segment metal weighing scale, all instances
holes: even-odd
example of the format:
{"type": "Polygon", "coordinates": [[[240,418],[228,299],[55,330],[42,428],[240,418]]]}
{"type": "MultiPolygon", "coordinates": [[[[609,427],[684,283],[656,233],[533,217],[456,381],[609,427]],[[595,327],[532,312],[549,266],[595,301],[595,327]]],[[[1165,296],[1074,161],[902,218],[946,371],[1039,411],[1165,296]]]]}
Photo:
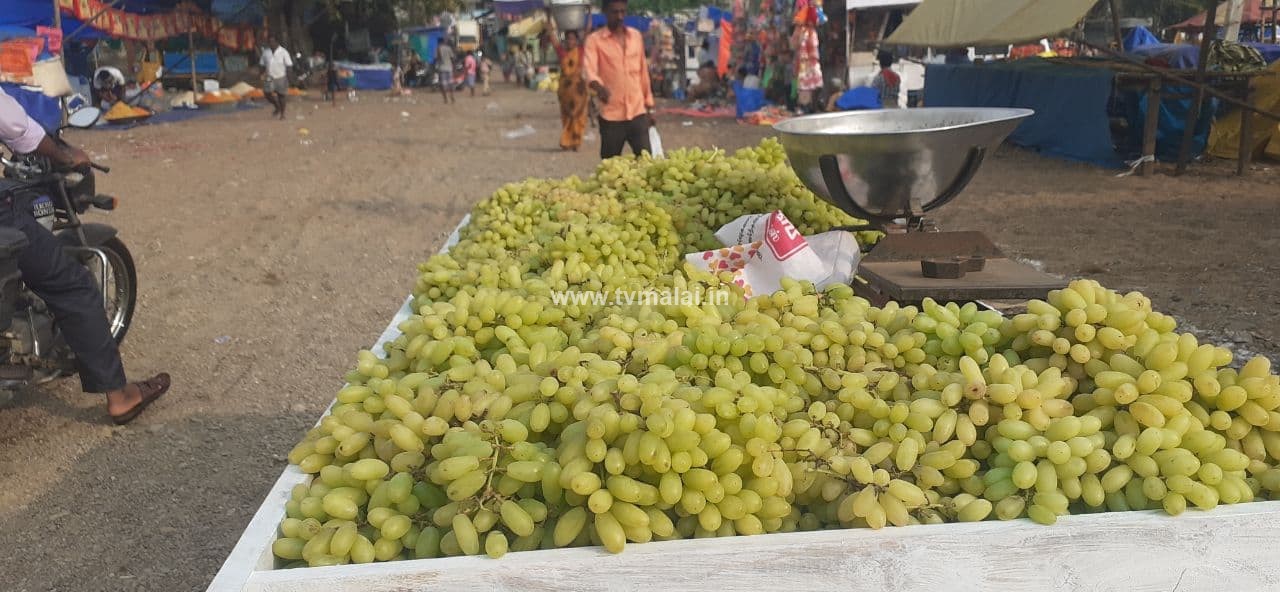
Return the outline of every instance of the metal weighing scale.
{"type": "Polygon", "coordinates": [[[920,108],[835,113],[798,117],[775,124],[791,165],[804,184],[818,196],[852,216],[869,221],[866,225],[843,230],[882,230],[886,236],[861,259],[854,290],[877,304],[891,299],[911,304],[929,297],[941,301],[1021,300],[1045,297],[1049,291],[1065,287],[1066,282],[1006,257],[982,232],[940,232],[925,214],[955,199],[976,174],[989,150],[996,148],[1033,111],[1025,109],[980,108],[920,108]]]}

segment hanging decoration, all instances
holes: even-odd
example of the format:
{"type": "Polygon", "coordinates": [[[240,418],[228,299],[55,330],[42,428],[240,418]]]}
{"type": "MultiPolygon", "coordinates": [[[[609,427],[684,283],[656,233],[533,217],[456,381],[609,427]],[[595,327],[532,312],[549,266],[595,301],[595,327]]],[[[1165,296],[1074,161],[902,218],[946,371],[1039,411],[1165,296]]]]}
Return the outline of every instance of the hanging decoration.
{"type": "Polygon", "coordinates": [[[58,0],[59,7],[64,13],[86,22],[92,21],[89,26],[107,33],[116,38],[139,41],[156,41],[184,35],[191,32],[215,41],[222,47],[235,51],[251,50],[255,47],[256,37],[252,28],[247,25],[230,25],[203,11],[194,3],[186,2],[179,4],[172,12],[153,14],[138,14],[112,8],[101,0],[58,0]]]}

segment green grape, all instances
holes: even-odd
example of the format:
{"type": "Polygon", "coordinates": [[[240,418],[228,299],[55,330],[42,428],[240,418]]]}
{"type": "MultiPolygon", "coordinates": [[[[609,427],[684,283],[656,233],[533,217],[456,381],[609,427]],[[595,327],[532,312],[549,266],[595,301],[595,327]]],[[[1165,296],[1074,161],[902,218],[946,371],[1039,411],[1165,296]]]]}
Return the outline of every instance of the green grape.
{"type": "MultiPolygon", "coordinates": [[[[773,294],[747,293],[730,273],[713,273],[685,263],[682,255],[721,247],[713,232],[741,215],[781,210],[803,235],[853,222],[809,193],[785,165],[785,151],[771,139],[734,154],[693,149],[672,151],[666,159],[611,159],[586,178],[529,180],[505,186],[476,206],[455,247],[419,265],[411,316],[381,351],[361,351],[333,410],[289,453],[289,461],[317,479],[291,493],[274,551],[284,560],[321,564],[476,554],[598,544],[615,553],[631,542],[845,527],[866,527],[1026,517],[1047,524],[1073,510],[1126,510],[1162,506],[1169,514],[1280,494],[1280,383],[1261,357],[1232,370],[1230,351],[1175,332],[1176,324],[1138,293],[1121,294],[1080,279],[1008,319],[971,303],[869,304],[844,285],[825,289],[784,278],[773,294]],[[568,302],[558,297],[570,292],[619,293],[652,289],[732,296],[718,304],[568,302]]],[[[865,245],[879,238],[872,233],[857,234],[865,245]]]]}

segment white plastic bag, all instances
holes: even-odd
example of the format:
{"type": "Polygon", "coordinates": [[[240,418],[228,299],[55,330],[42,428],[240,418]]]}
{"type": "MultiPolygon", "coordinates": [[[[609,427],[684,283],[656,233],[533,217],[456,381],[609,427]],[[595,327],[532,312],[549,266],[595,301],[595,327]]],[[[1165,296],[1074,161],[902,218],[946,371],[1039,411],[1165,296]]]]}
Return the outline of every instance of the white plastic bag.
{"type": "Polygon", "coordinates": [[[735,283],[743,287],[747,297],[771,293],[781,288],[781,278],[811,281],[819,290],[840,283],[849,283],[860,256],[855,236],[850,232],[834,231],[803,238],[780,210],[769,213],[743,216],[718,230],[716,236],[726,247],[710,251],[685,255],[687,262],[716,272],[727,271],[733,273],[735,283]]]}
{"type": "Polygon", "coordinates": [[[651,126],[649,129],[649,133],[650,153],[653,158],[663,158],[665,156],[661,140],[660,135],[656,126],[651,126]]]}

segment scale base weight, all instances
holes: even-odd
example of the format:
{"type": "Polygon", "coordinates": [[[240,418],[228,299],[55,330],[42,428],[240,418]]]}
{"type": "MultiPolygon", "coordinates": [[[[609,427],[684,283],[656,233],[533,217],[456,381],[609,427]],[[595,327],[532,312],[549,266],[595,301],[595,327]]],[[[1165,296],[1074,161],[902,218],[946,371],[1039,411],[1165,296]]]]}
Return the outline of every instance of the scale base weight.
{"type": "Polygon", "coordinates": [[[1049,291],[1065,287],[1066,282],[1006,257],[988,238],[978,232],[939,232],[924,214],[955,199],[970,182],[986,158],[1032,111],[1024,109],[959,108],[925,108],[834,113],[791,118],[775,125],[791,165],[802,182],[819,197],[848,214],[868,222],[863,226],[844,230],[881,230],[887,234],[860,262],[854,285],[855,291],[878,305],[892,299],[909,305],[929,297],[942,302],[955,301],[1022,300],[1046,297],[1049,291]]]}
{"type": "Polygon", "coordinates": [[[1030,266],[1009,258],[982,233],[974,231],[951,232],[912,232],[888,234],[860,261],[853,284],[856,293],[878,306],[891,300],[906,304],[917,304],[927,297],[942,302],[1043,299],[1049,291],[1066,287],[1067,281],[1041,272],[1030,266]],[[956,259],[980,259],[983,263],[981,270],[964,272],[960,278],[942,278],[926,277],[922,271],[922,261],[956,259]]]}

